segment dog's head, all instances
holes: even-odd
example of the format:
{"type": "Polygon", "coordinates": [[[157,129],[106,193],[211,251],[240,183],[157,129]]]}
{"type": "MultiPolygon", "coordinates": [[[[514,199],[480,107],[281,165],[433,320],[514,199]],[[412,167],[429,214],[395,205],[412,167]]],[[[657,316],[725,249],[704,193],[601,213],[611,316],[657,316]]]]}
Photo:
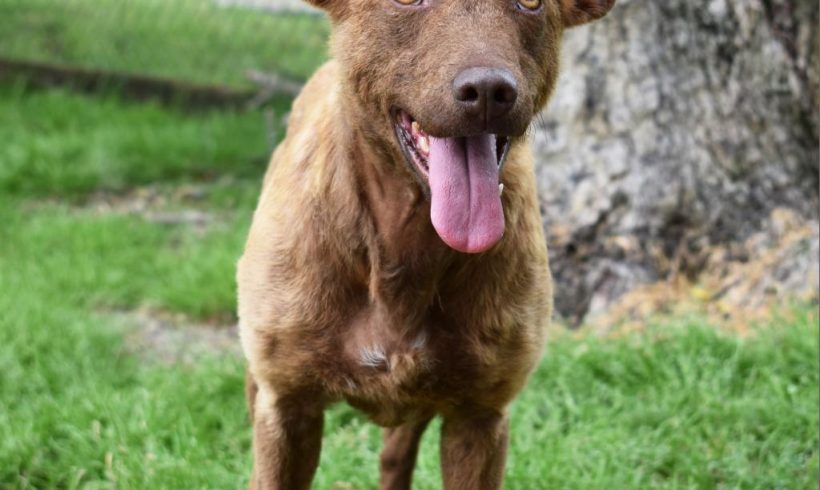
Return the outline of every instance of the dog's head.
{"type": "Polygon", "coordinates": [[[512,138],[524,135],[534,115],[545,106],[557,79],[560,43],[563,30],[605,16],[616,0],[307,0],[328,11],[334,25],[333,54],[340,62],[349,91],[370,122],[370,130],[405,158],[408,167],[431,197],[431,218],[436,231],[448,245],[463,252],[482,252],[496,244],[504,233],[504,218],[499,195],[499,173],[512,138]]]}

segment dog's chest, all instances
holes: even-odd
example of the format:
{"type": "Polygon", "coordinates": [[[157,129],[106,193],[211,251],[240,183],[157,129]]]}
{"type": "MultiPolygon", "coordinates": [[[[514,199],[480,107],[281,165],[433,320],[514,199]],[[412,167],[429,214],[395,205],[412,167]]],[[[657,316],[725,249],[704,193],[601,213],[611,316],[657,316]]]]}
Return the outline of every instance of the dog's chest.
{"type": "Polygon", "coordinates": [[[437,360],[438,350],[437,345],[438,335],[434,335],[434,325],[427,315],[420,315],[416,318],[405,318],[395,314],[382,304],[371,304],[361,309],[342,330],[342,354],[345,360],[349,376],[357,389],[371,382],[378,384],[388,383],[409,388],[419,376],[430,371],[437,360]]]}
{"type": "Polygon", "coordinates": [[[412,418],[414,414],[429,411],[436,411],[444,404],[457,404],[471,394],[487,389],[484,385],[494,380],[485,373],[493,370],[492,362],[487,362],[486,352],[495,352],[505,349],[500,339],[489,337],[479,338],[468,333],[471,329],[460,328],[454,320],[443,316],[434,309],[411,317],[397,317],[383,305],[368,305],[356,314],[344,329],[340,342],[344,364],[339,391],[350,403],[366,412],[378,423],[390,425],[412,418]]]}

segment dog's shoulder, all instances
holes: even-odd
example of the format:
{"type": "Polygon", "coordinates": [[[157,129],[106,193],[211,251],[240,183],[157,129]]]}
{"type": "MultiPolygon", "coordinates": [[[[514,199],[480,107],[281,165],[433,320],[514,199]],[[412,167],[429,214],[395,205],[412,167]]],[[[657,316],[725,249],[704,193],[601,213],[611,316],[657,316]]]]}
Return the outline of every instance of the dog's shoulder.
{"type": "Polygon", "coordinates": [[[339,70],[338,63],[334,60],[330,60],[320,67],[308,81],[293,103],[291,113],[288,119],[289,128],[293,128],[293,131],[299,131],[305,125],[327,116],[326,112],[334,106],[334,101],[338,93],[339,79],[338,74],[339,70]]]}
{"type": "Polygon", "coordinates": [[[287,120],[287,131],[272,157],[264,182],[260,209],[272,206],[280,207],[290,202],[289,208],[293,208],[297,201],[308,201],[325,191],[337,168],[336,161],[341,137],[335,123],[338,119],[338,69],[336,61],[328,61],[312,76],[294,102],[287,120]]]}

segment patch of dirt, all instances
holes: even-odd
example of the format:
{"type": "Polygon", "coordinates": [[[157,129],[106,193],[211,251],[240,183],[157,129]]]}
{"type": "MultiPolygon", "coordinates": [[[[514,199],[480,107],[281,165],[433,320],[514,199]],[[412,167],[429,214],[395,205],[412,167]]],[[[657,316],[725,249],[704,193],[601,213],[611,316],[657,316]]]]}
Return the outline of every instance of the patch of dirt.
{"type": "MultiPolygon", "coordinates": [[[[226,178],[215,182],[187,184],[161,185],[155,184],[114,191],[106,190],[95,191],[80,199],[69,201],[72,210],[79,213],[89,213],[93,215],[131,215],[152,223],[171,227],[182,226],[187,227],[195,233],[200,234],[229,221],[230,211],[217,210],[207,205],[206,200],[215,189],[232,185],[234,180],[226,178]]],[[[26,208],[35,211],[44,206],[63,205],[68,201],[60,198],[50,198],[28,203],[26,208]]]]}
{"type": "Polygon", "coordinates": [[[175,314],[149,308],[141,308],[135,311],[119,312],[114,314],[118,321],[125,325],[127,332],[125,339],[126,350],[147,360],[167,364],[194,364],[199,358],[217,355],[242,356],[238,336],[238,331],[235,323],[203,322],[193,321],[185,315],[175,314]]]}
{"type": "Polygon", "coordinates": [[[691,279],[682,274],[676,275],[669,280],[637,288],[628,293],[604,312],[589,319],[589,324],[598,332],[627,331],[644,328],[648,319],[660,316],[693,313],[704,314],[714,325],[745,335],[754,324],[773,319],[774,315],[789,314],[785,309],[791,302],[820,303],[820,225],[806,221],[790,210],[781,208],[773,211],[760,231],[744,242],[718,246],[702,250],[699,257],[686,259],[700,261],[705,264],[703,271],[696,279],[691,279]]]}
{"type": "Polygon", "coordinates": [[[197,208],[197,204],[201,203],[208,195],[208,186],[197,184],[185,184],[169,188],[158,186],[150,186],[140,187],[123,192],[98,191],[92,194],[81,203],[79,207],[84,210],[100,214],[127,214],[140,216],[147,221],[154,223],[172,226],[185,225],[200,231],[221,220],[216,213],[197,208]]]}
{"type": "MultiPolygon", "coordinates": [[[[0,57],[0,79],[24,78],[30,86],[45,88],[63,87],[82,93],[94,94],[116,88],[118,93],[126,98],[138,101],[150,100],[182,108],[188,111],[198,111],[219,108],[229,108],[238,109],[244,107],[256,94],[252,91],[235,89],[224,85],[200,85],[183,80],[111,70],[84,68],[57,63],[25,61],[0,57]]],[[[51,50],[57,52],[55,57],[65,59],[61,45],[55,45],[51,50]]]]}

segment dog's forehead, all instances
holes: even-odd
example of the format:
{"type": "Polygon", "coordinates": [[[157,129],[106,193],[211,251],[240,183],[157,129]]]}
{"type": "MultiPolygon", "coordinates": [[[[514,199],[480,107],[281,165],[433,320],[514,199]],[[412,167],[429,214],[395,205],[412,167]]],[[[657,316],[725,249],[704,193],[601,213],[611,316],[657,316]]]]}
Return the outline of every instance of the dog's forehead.
{"type": "MultiPolygon", "coordinates": [[[[435,38],[435,45],[443,47],[452,41],[462,45],[466,42],[497,41],[504,39],[513,44],[526,45],[527,41],[537,41],[543,30],[561,32],[560,0],[418,0],[421,4],[412,4],[412,0],[340,0],[354,3],[349,8],[350,15],[345,16],[354,33],[365,36],[369,33],[393,38],[398,46],[403,41],[435,38]],[[522,6],[522,2],[537,2],[538,7],[530,11],[522,6]],[[412,5],[402,5],[402,1],[409,1],[412,5]]],[[[523,48],[532,46],[518,46],[523,48]]]]}
{"type": "MultiPolygon", "coordinates": [[[[474,15],[488,15],[504,11],[511,12],[516,10],[520,0],[418,0],[424,3],[417,5],[413,5],[411,0],[404,0],[412,3],[406,6],[402,0],[336,0],[344,2],[359,9],[372,9],[382,6],[390,8],[396,12],[402,10],[408,12],[414,10],[439,13],[445,11],[463,13],[468,13],[474,15]]],[[[557,11],[560,0],[540,0],[546,12],[557,11]]]]}

